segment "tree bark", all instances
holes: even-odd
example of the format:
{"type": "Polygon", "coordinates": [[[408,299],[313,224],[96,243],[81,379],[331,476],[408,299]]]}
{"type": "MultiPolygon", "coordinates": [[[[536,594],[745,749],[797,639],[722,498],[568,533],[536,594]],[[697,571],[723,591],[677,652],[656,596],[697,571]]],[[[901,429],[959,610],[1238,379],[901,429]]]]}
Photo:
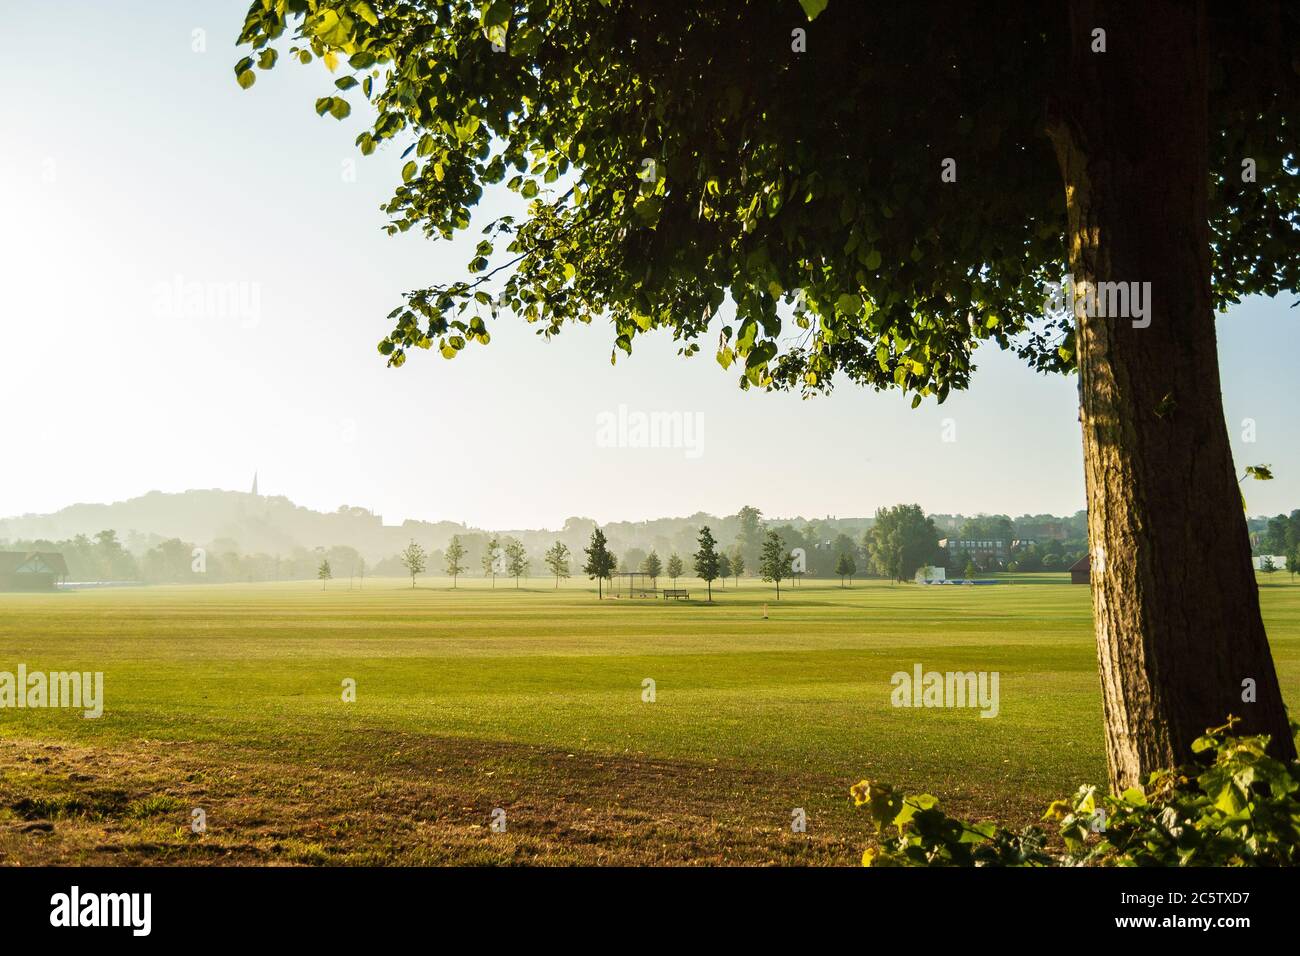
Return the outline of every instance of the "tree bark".
{"type": "Polygon", "coordinates": [[[1295,753],[1261,614],[1243,507],[1223,413],[1213,308],[1208,213],[1207,33],[1203,4],[1176,0],[1070,0],[1071,49],[1065,96],[1050,111],[1049,127],[1064,180],[1069,220],[1069,265],[1081,296],[1102,282],[1148,283],[1147,316],[1107,314],[1103,297],[1075,302],[1093,600],[1112,787],[1137,785],[1152,771],[1190,760],[1192,740],[1231,715],[1241,718],[1237,732],[1272,734],[1271,750],[1281,758],[1295,753]],[[1096,28],[1105,29],[1106,52],[1093,52],[1096,28]],[[1255,702],[1246,702],[1245,681],[1254,681],[1255,702]]]}

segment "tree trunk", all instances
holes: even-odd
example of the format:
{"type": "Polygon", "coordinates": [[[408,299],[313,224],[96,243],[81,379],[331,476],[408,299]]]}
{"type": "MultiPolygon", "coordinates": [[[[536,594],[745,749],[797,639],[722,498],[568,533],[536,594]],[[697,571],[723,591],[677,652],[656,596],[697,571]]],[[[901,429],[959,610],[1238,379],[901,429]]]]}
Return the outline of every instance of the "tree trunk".
{"type": "Polygon", "coordinates": [[[1294,749],[1261,615],[1242,503],[1223,414],[1213,309],[1208,221],[1207,38],[1203,4],[1174,0],[1071,0],[1071,52],[1064,97],[1050,109],[1049,127],[1064,180],[1069,220],[1069,265],[1080,295],[1096,291],[1098,282],[1140,283],[1144,317],[1131,297],[1124,315],[1102,296],[1075,303],[1093,598],[1111,784],[1118,789],[1140,783],[1150,771],[1188,761],[1192,740],[1231,715],[1241,718],[1238,733],[1270,733],[1275,755],[1293,758],[1294,749]],[[1093,52],[1096,28],[1105,29],[1106,52],[1093,52]],[[1247,680],[1255,682],[1255,702],[1243,702],[1247,680]]]}

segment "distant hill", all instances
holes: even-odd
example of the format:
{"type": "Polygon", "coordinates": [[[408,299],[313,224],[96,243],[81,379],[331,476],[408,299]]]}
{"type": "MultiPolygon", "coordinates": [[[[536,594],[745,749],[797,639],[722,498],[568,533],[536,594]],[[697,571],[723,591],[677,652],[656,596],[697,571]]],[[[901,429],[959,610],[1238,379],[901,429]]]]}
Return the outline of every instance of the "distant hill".
{"type": "MultiPolygon", "coordinates": [[[[112,528],[129,551],[138,554],[172,537],[216,551],[286,555],[298,550],[350,546],[371,562],[393,557],[413,538],[431,551],[444,549],[452,535],[464,535],[474,562],[480,547],[491,532],[452,522],[403,521],[400,525],[384,525],[382,518],[363,508],[343,506],[333,512],[321,512],[298,506],[285,497],[213,489],[168,493],[157,491],[112,504],[76,504],[46,515],[27,515],[0,519],[0,542],[45,540],[55,542],[112,528]]],[[[611,522],[602,526],[617,553],[629,548],[656,548],[663,553],[693,554],[700,526],[709,524],[720,544],[733,542],[739,529],[739,517],[697,514],[644,521],[611,522]]],[[[499,535],[516,537],[537,556],[559,538],[579,557],[597,522],[585,517],[570,517],[560,529],[494,529],[499,535]]],[[[858,540],[873,520],[869,518],[814,519],[821,537],[843,532],[858,540]]],[[[766,518],[771,525],[809,526],[807,518],[766,518]]]]}
{"type": "MultiPolygon", "coordinates": [[[[165,540],[175,538],[214,552],[284,556],[317,548],[351,547],[371,563],[393,558],[413,539],[430,552],[442,551],[453,534],[462,536],[469,567],[476,572],[491,534],[518,538],[533,557],[540,573],[540,555],[558,539],[568,545],[578,567],[596,521],[585,517],[569,517],[559,529],[480,529],[453,522],[406,521],[391,525],[365,508],[343,506],[329,513],[298,506],[286,497],[212,489],[167,493],[158,491],[110,504],[74,504],[51,514],[0,518],[0,550],[6,542],[57,542],[112,529],[127,549],[138,557],[165,540]]],[[[612,521],[601,525],[616,556],[654,549],[662,556],[694,554],[699,528],[708,524],[720,546],[729,547],[740,534],[740,515],[717,516],[699,512],[689,515],[638,521],[612,521]]],[[[785,518],[765,514],[762,519],[769,529],[787,526],[797,532],[785,536],[814,548],[826,547],[842,533],[858,544],[875,519],[866,517],[785,518]]],[[[1069,516],[1027,515],[1014,519],[1015,534],[1035,538],[1086,537],[1085,513],[1069,516]]],[[[966,522],[963,515],[933,514],[941,537],[952,533],[966,522]]]]}
{"type": "Polygon", "coordinates": [[[327,514],[296,505],[287,498],[213,489],[168,493],[152,491],[142,496],[110,504],[75,504],[48,515],[27,515],[0,520],[0,540],[65,539],[80,534],[89,536],[106,529],[113,529],[130,550],[138,551],[170,537],[202,545],[234,543],[232,549],[247,553],[289,553],[295,549],[349,545],[371,560],[396,553],[413,537],[439,547],[453,534],[466,532],[464,526],[449,522],[405,522],[399,526],[384,526],[381,517],[361,508],[344,507],[327,514]]]}

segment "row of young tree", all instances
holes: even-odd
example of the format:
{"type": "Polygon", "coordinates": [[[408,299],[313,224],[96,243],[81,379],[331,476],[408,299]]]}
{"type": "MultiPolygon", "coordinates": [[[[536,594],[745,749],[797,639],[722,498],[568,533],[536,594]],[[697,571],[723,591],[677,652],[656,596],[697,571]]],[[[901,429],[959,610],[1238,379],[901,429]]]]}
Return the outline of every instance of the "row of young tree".
{"type": "MultiPolygon", "coordinates": [[[[695,576],[706,583],[710,601],[713,581],[738,580],[748,572],[776,585],[778,596],[781,581],[799,581],[803,576],[841,578],[841,585],[863,575],[906,581],[924,566],[952,564],[952,559],[939,545],[939,534],[933,520],[915,503],[877,510],[873,524],[858,542],[843,532],[825,541],[810,540],[805,530],[786,525],[771,528],[762,522],[760,510],[747,506],[741,510],[739,533],[730,548],[721,546],[707,524],[698,531],[695,552],[688,554],[695,576]]],[[[614,553],[602,528],[594,527],[591,534],[582,571],[598,583],[598,591],[603,597],[603,583],[617,574],[639,573],[650,577],[655,588],[660,577],[672,578],[675,588],[687,565],[675,550],[665,561],[654,547],[647,553],[633,547],[620,560],[614,553]]],[[[415,587],[416,577],[439,563],[456,588],[459,577],[470,571],[466,546],[456,534],[442,552],[430,552],[413,539],[396,559],[415,587]]],[[[517,588],[533,564],[523,544],[515,538],[493,536],[486,543],[477,561],[485,577],[491,577],[494,588],[498,576],[513,579],[517,588]]],[[[1041,548],[1032,544],[1014,552],[1010,570],[1032,571],[1065,567],[1083,552],[1069,552],[1061,541],[1049,541],[1041,548]]],[[[556,586],[571,576],[572,550],[558,539],[541,558],[556,586]]],[[[978,565],[970,554],[961,553],[954,570],[969,575],[980,571],[1002,569],[978,565]]],[[[972,534],[986,533],[975,527],[972,534]]]]}
{"type": "MultiPolygon", "coordinates": [[[[737,583],[748,567],[739,544],[728,551],[720,548],[707,524],[699,532],[696,551],[690,556],[695,577],[705,582],[708,601],[712,601],[713,582],[734,578],[737,583]]],[[[531,562],[522,544],[512,539],[502,543],[494,537],[481,561],[484,577],[491,577],[494,588],[498,574],[513,578],[517,589],[521,578],[528,575],[531,562]]],[[[781,583],[794,577],[797,553],[791,550],[777,531],[767,531],[762,543],[757,571],[762,580],[773,583],[779,601],[781,583]]],[[[598,584],[598,599],[603,599],[604,586],[620,569],[620,562],[611,550],[605,534],[598,526],[592,532],[581,571],[598,584]]],[[[652,587],[657,588],[660,576],[671,578],[675,589],[687,566],[677,553],[671,554],[665,563],[653,548],[634,571],[651,578],[652,587]]],[[[565,542],[557,541],[545,553],[544,562],[558,589],[561,581],[572,576],[572,554],[565,542]]],[[[418,576],[430,569],[429,553],[413,539],[399,556],[414,589],[418,576]]],[[[466,551],[458,536],[453,536],[443,554],[444,572],[456,589],[459,579],[468,569],[464,562],[466,551]]],[[[327,578],[329,569],[327,564],[321,566],[321,579],[327,578]]]]}
{"type": "MultiPolygon", "coordinates": [[[[721,549],[707,524],[699,531],[697,549],[691,557],[695,577],[705,582],[708,602],[712,603],[712,588],[715,581],[724,581],[731,576],[738,582],[747,567],[742,549],[736,545],[730,552],[721,549]]],[[[779,600],[781,582],[790,579],[793,573],[794,556],[777,531],[769,531],[763,540],[757,570],[762,580],[773,583],[779,600]]],[[[585,550],[587,560],[581,570],[598,583],[598,598],[603,597],[601,584],[614,574],[618,564],[601,529],[594,529],[590,543],[585,550]]],[[[657,586],[657,579],[661,572],[673,579],[674,588],[685,567],[681,557],[675,553],[670,556],[666,565],[662,565],[656,552],[652,550],[638,570],[652,579],[652,586],[657,586]]]]}

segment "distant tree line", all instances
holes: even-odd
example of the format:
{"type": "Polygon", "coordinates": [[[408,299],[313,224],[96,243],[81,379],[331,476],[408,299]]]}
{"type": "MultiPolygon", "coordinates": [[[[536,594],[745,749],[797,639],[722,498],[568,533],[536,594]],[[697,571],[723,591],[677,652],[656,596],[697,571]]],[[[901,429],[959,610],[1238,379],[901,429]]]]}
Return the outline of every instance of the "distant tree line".
{"type": "Polygon", "coordinates": [[[1260,528],[1252,534],[1254,553],[1260,555],[1274,555],[1289,556],[1295,553],[1300,543],[1300,508],[1287,515],[1279,514],[1269,519],[1259,519],[1260,528]]]}
{"type": "Polygon", "coordinates": [[[232,542],[220,539],[204,547],[178,538],[163,539],[136,552],[127,549],[112,529],[98,532],[92,537],[78,535],[64,540],[30,539],[0,541],[0,550],[58,552],[64,556],[72,582],[152,583],[228,583],[318,579],[324,563],[329,565],[333,579],[347,578],[357,583],[372,573],[363,557],[348,545],[311,549],[296,547],[285,554],[242,554],[232,542]]]}
{"type": "MultiPolygon", "coordinates": [[[[706,582],[706,594],[746,577],[796,585],[804,578],[837,579],[846,586],[863,577],[907,581],[923,566],[945,567],[950,578],[979,573],[1062,571],[1087,553],[1086,516],[1008,515],[927,515],[918,504],[904,504],[878,510],[871,519],[792,519],[769,523],[758,508],[746,505],[735,515],[716,520],[707,515],[643,523],[612,523],[599,527],[589,519],[572,518],[548,539],[540,532],[455,534],[439,548],[412,538],[408,547],[369,566],[359,550],[347,545],[311,548],[294,546],[281,553],[243,553],[235,540],[220,538],[203,546],[179,538],[159,539],[130,534],[130,548],[111,530],[59,540],[36,539],[0,540],[0,549],[58,551],[65,556],[72,581],[167,583],[218,583],[316,579],[327,561],[333,580],[390,577],[446,576],[456,585],[462,576],[480,573],[495,584],[498,577],[519,587],[538,568],[557,587],[578,569],[589,575],[591,537],[599,529],[609,564],[598,580],[633,571],[648,575],[653,586],[691,574],[706,582]],[[1003,542],[1003,551],[995,557],[985,549],[941,548],[943,537],[965,542],[1003,542]],[[622,542],[613,529],[644,542],[646,526],[672,524],[673,534],[652,534],[647,544],[622,542]],[[709,541],[704,578],[699,560],[705,531],[709,541]],[[779,553],[786,564],[772,564],[779,553]]],[[[1300,570],[1300,509],[1288,515],[1250,519],[1255,554],[1283,556],[1273,569],[1300,570]]]]}

